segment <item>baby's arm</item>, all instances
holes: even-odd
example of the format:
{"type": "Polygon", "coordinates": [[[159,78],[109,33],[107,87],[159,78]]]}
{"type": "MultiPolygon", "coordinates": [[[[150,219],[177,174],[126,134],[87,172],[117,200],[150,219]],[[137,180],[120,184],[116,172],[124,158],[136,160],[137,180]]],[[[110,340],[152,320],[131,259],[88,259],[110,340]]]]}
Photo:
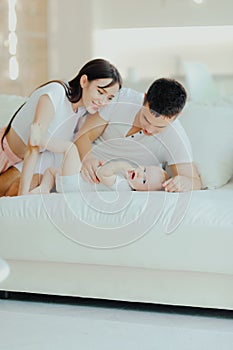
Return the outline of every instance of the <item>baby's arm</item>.
{"type": "Polygon", "coordinates": [[[97,175],[101,183],[103,183],[105,185],[110,187],[111,186],[115,183],[118,172],[121,171],[126,172],[132,169],[132,165],[129,163],[125,161],[112,161],[108,162],[98,168],[97,169],[97,175]]]}

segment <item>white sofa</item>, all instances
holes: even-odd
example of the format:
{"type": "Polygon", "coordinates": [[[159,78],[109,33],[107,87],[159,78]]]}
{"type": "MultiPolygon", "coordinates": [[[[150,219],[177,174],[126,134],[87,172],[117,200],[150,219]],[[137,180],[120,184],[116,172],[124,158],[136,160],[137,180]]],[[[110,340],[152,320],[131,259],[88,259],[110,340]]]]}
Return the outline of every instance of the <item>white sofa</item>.
{"type": "MultiPolygon", "coordinates": [[[[0,199],[0,215],[1,219],[0,238],[0,257],[8,262],[10,269],[9,277],[0,284],[0,290],[96,298],[225,309],[233,309],[233,183],[231,179],[233,172],[233,111],[231,105],[221,102],[221,105],[200,105],[189,103],[180,119],[190,137],[195,158],[206,190],[196,191],[188,193],[142,192],[104,192],[37,195],[0,199]]],[[[0,96],[1,113],[0,118],[2,126],[13,110],[22,100],[15,96],[0,96]]]]}

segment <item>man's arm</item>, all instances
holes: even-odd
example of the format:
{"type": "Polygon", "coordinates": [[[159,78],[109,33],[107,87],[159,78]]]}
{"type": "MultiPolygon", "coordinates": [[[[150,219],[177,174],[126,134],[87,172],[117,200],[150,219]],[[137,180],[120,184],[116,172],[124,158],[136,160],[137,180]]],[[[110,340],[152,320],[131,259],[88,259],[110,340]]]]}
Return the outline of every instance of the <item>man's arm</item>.
{"type": "Polygon", "coordinates": [[[103,119],[102,119],[97,112],[96,114],[87,116],[85,122],[79,130],[77,134],[75,142],[74,142],[78,149],[79,155],[82,162],[82,166],[81,173],[84,179],[89,182],[94,183],[100,182],[99,181],[96,175],[96,171],[98,166],[102,165],[102,161],[97,159],[93,156],[91,152],[92,148],[92,143],[102,134],[106,127],[108,123],[103,119]]]}
{"type": "Polygon", "coordinates": [[[163,185],[165,191],[170,192],[183,192],[195,190],[199,190],[203,187],[202,186],[201,180],[196,167],[194,163],[182,163],[178,164],[174,164],[170,165],[170,169],[173,176],[173,177],[164,182],[163,185]]]}

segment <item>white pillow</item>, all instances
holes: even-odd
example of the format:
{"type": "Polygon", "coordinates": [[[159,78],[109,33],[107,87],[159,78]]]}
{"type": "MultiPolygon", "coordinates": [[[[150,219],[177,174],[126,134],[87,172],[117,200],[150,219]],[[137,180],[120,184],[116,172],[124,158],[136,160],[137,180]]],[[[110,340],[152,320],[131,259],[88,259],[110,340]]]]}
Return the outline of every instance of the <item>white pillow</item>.
{"type": "Polygon", "coordinates": [[[198,103],[204,103],[209,102],[211,103],[219,99],[220,95],[220,91],[209,69],[205,64],[201,62],[189,61],[184,61],[182,64],[185,73],[185,77],[190,99],[191,100],[198,103]]]}
{"type": "Polygon", "coordinates": [[[190,140],[192,147],[194,160],[197,166],[202,179],[203,187],[211,189],[217,188],[227,183],[233,175],[233,106],[215,105],[209,105],[199,104],[192,102],[188,102],[179,119],[183,126],[190,140]]]}
{"type": "Polygon", "coordinates": [[[27,99],[28,98],[20,96],[14,95],[0,95],[0,127],[6,126],[11,118],[15,112],[27,99]]]}

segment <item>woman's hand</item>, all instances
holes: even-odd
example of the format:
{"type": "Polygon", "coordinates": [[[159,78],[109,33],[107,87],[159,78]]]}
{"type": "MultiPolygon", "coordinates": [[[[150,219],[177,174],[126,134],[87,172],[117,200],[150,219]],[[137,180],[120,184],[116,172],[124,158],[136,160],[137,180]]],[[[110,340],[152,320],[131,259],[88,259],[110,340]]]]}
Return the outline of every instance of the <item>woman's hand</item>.
{"type": "Polygon", "coordinates": [[[90,154],[84,158],[82,162],[81,173],[82,176],[84,180],[90,183],[98,183],[100,182],[97,176],[97,171],[98,167],[102,166],[104,162],[94,157],[94,156],[90,154]]]}

